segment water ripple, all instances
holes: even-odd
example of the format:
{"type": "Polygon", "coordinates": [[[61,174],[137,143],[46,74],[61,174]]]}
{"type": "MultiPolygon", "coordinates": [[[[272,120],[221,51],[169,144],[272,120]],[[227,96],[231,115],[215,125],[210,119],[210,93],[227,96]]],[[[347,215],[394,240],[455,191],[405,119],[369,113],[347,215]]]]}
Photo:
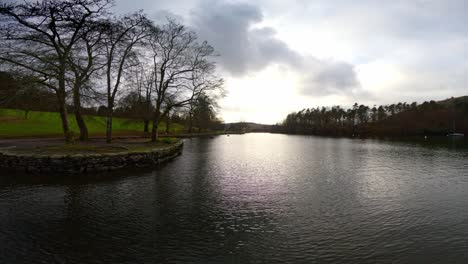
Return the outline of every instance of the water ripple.
{"type": "Polygon", "coordinates": [[[97,177],[40,180],[20,175],[7,175],[0,180],[0,263],[260,263],[464,263],[468,261],[466,246],[468,242],[468,153],[459,149],[439,148],[406,143],[261,134],[187,140],[183,155],[172,162],[153,171],[136,171],[97,177]]]}

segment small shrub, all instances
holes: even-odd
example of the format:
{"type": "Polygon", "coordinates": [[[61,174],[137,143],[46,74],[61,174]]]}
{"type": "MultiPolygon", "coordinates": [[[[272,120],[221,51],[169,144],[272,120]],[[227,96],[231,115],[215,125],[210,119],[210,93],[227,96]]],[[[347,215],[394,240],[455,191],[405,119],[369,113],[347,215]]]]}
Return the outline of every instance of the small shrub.
{"type": "Polygon", "coordinates": [[[175,138],[165,137],[167,138],[162,138],[158,141],[163,143],[166,144],[173,144],[177,142],[178,140],[179,139],[175,138]]]}

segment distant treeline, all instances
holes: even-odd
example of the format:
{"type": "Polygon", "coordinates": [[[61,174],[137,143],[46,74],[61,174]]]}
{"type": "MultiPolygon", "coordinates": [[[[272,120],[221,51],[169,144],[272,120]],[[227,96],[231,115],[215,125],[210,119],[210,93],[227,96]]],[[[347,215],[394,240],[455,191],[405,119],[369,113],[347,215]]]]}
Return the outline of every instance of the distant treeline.
{"type": "Polygon", "coordinates": [[[406,103],[401,103],[369,107],[361,104],[355,103],[352,108],[346,109],[339,106],[310,108],[289,114],[283,122],[273,128],[273,132],[297,134],[325,135],[332,136],[406,136],[429,135],[446,135],[454,132],[467,134],[468,130],[468,96],[453,98],[438,102],[433,101],[425,102],[421,104],[414,102],[410,104],[406,103]]]}

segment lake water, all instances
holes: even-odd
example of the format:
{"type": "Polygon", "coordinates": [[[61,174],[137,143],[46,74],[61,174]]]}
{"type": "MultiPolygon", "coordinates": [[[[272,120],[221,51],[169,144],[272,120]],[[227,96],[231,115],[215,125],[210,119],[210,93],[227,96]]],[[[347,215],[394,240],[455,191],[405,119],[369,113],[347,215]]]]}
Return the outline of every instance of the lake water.
{"type": "Polygon", "coordinates": [[[213,139],[194,139],[186,141],[183,155],[157,169],[120,172],[106,175],[91,175],[76,177],[35,177],[2,173],[0,181],[0,263],[290,263],[376,263],[468,263],[468,153],[465,142],[445,142],[447,146],[431,143],[431,139],[420,143],[261,134],[218,136],[213,139]]]}

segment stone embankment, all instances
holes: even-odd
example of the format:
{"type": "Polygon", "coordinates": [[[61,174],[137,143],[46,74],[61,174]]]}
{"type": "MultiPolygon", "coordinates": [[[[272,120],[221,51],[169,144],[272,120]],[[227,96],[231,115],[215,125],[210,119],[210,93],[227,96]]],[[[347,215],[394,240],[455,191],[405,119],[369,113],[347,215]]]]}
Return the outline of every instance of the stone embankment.
{"type": "Polygon", "coordinates": [[[180,141],[167,147],[157,148],[145,151],[133,152],[135,151],[100,154],[82,154],[60,155],[43,155],[16,153],[7,149],[5,150],[0,150],[0,168],[17,171],[21,171],[31,173],[47,173],[76,174],[89,172],[110,171],[126,168],[145,167],[151,167],[162,163],[181,155],[183,148],[183,141],[180,141]]]}

